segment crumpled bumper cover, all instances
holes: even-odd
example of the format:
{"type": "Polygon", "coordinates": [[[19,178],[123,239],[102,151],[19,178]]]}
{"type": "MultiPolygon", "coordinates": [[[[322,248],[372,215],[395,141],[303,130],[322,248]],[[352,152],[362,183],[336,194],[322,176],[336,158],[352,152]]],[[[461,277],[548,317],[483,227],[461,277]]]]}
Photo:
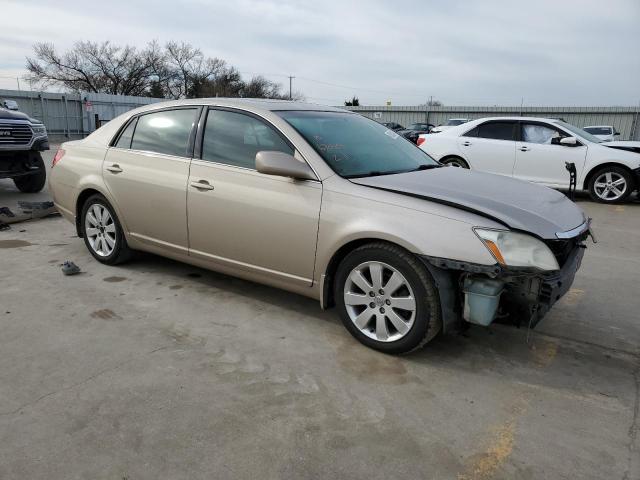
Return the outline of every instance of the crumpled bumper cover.
{"type": "Polygon", "coordinates": [[[462,299],[461,283],[467,275],[484,275],[504,282],[505,288],[501,296],[500,305],[501,314],[508,314],[514,323],[534,327],[560,298],[567,293],[574,281],[576,273],[581,265],[585,247],[581,242],[575,242],[565,259],[560,270],[551,272],[543,272],[532,269],[504,267],[496,264],[490,266],[473,264],[435,257],[420,256],[436,282],[440,296],[444,331],[453,330],[462,320],[462,299]]]}

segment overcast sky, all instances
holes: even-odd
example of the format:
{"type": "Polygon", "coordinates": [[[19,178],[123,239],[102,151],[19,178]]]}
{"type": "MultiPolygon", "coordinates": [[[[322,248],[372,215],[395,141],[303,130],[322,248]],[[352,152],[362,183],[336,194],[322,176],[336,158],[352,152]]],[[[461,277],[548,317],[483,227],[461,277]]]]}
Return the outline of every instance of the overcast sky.
{"type": "MultiPolygon", "coordinates": [[[[205,54],[227,60],[247,77],[259,73],[288,87],[287,75],[295,75],[294,87],[315,103],[338,104],[356,94],[363,104],[415,105],[432,96],[450,105],[519,105],[523,97],[525,105],[637,105],[640,100],[640,0],[468,1],[387,1],[199,0],[104,0],[100,2],[73,0],[2,0],[0,39],[0,77],[24,76],[25,56],[30,55],[34,42],[52,42],[62,51],[78,40],[108,41],[144,46],[150,39],[186,41],[200,47],[205,54]]],[[[0,88],[17,88],[14,78],[0,78],[0,88]]]]}

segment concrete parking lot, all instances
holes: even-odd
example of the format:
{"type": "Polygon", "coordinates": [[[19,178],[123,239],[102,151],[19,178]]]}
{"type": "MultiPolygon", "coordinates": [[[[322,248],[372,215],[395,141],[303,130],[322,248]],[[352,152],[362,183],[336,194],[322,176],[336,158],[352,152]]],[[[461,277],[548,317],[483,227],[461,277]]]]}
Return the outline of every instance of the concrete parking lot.
{"type": "MultiPolygon", "coordinates": [[[[640,203],[605,207],[580,198],[580,204],[593,218],[600,243],[590,245],[574,286],[533,333],[499,324],[437,339],[423,350],[405,357],[386,356],[363,347],[349,336],[333,311],[321,311],[316,301],[149,255],[118,267],[106,267],[93,260],[71,226],[58,216],[20,223],[0,236],[0,479],[209,479],[213,478],[522,479],[640,479],[638,420],[640,385],[640,203]],[[63,277],[58,264],[71,259],[84,270],[79,276],[63,277]]],[[[9,185],[1,181],[0,204],[8,198],[9,185]]]]}

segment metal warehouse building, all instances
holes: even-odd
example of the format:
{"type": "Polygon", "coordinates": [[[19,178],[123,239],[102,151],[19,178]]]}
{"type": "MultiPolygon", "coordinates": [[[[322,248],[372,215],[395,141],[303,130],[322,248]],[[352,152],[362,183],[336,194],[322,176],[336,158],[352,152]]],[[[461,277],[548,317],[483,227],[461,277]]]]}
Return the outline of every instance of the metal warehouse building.
{"type": "MultiPolygon", "coordinates": [[[[490,116],[527,116],[560,118],[579,127],[591,125],[612,125],[621,133],[620,140],[640,140],[639,107],[470,107],[460,106],[452,107],[398,106],[363,106],[359,107],[344,107],[380,122],[394,121],[405,126],[415,122],[425,122],[437,125],[445,123],[450,118],[467,118],[472,119],[490,116]]],[[[151,103],[163,101],[163,99],[90,93],[61,93],[9,90],[0,90],[0,100],[14,100],[19,104],[20,110],[44,122],[52,137],[71,138],[79,138],[93,131],[102,124],[131,109],[151,103]]]]}

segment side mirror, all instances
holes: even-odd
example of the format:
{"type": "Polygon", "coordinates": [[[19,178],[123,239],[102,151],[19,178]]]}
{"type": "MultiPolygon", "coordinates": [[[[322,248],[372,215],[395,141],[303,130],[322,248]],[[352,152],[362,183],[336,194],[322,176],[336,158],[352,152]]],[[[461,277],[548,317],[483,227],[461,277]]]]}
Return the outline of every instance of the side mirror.
{"type": "Polygon", "coordinates": [[[288,177],[296,179],[301,179],[318,180],[312,169],[304,162],[297,159],[293,156],[289,154],[277,151],[261,151],[256,154],[255,160],[256,170],[261,173],[269,175],[274,175],[288,177]]]}
{"type": "Polygon", "coordinates": [[[578,146],[578,142],[576,138],[574,137],[565,137],[560,139],[559,144],[563,146],[567,146],[572,147],[578,146]]]}

